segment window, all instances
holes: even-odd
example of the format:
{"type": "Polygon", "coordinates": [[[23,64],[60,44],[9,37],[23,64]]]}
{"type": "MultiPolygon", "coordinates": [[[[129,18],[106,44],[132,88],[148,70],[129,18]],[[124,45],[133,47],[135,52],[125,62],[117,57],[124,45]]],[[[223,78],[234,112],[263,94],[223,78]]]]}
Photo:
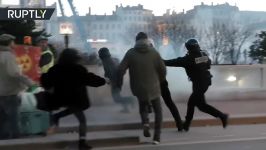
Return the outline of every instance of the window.
{"type": "Polygon", "coordinates": [[[98,38],[103,39],[104,37],[103,33],[100,33],[100,37],[98,38]]]}
{"type": "Polygon", "coordinates": [[[107,40],[110,40],[111,38],[112,33],[109,34],[108,32],[107,40]]]}
{"type": "Polygon", "coordinates": [[[103,25],[101,23],[99,26],[100,31],[101,30],[103,29],[103,25]]]}
{"type": "Polygon", "coordinates": [[[109,33],[106,33],[104,38],[107,39],[109,39],[109,33]]]}
{"type": "Polygon", "coordinates": [[[106,28],[108,31],[109,27],[109,24],[106,24],[106,28]]]}
{"type": "Polygon", "coordinates": [[[94,31],[91,35],[91,38],[95,38],[96,37],[96,33],[94,31]]]}
{"type": "Polygon", "coordinates": [[[112,40],[116,40],[116,35],[114,34],[112,34],[112,40]]]}
{"type": "Polygon", "coordinates": [[[93,24],[93,29],[97,30],[95,29],[97,29],[97,25],[95,24],[93,24]]]}
{"type": "Polygon", "coordinates": [[[112,24],[112,29],[115,29],[115,24],[112,24]]]}

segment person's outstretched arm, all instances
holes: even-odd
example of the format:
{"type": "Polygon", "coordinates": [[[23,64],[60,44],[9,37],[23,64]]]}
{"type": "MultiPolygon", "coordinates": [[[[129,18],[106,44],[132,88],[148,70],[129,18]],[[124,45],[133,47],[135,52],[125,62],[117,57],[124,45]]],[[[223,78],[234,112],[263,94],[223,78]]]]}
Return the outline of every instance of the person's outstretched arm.
{"type": "Polygon", "coordinates": [[[97,87],[102,86],[106,84],[106,80],[103,78],[99,76],[94,74],[95,73],[88,72],[86,76],[86,83],[88,86],[97,87]]]}
{"type": "Polygon", "coordinates": [[[106,80],[103,78],[99,76],[94,74],[94,73],[88,71],[84,66],[80,65],[79,66],[77,69],[78,78],[80,78],[76,80],[78,80],[87,86],[96,87],[102,86],[106,84],[106,80]]]}
{"type": "Polygon", "coordinates": [[[116,80],[117,87],[121,88],[123,83],[123,77],[126,72],[126,71],[129,67],[129,53],[127,52],[123,59],[118,67],[117,74],[117,82],[116,80]]]}
{"type": "Polygon", "coordinates": [[[187,61],[186,57],[177,57],[179,58],[168,60],[164,60],[164,62],[166,66],[175,67],[185,67],[187,63],[187,61]]]}

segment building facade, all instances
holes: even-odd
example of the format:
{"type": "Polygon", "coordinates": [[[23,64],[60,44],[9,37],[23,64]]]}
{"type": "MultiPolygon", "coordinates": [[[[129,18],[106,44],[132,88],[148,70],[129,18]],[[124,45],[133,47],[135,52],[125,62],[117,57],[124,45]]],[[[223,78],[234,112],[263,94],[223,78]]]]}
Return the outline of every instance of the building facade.
{"type": "MultiPolygon", "coordinates": [[[[129,48],[133,46],[135,37],[137,33],[141,31],[145,32],[149,32],[149,23],[155,18],[151,10],[144,9],[143,5],[131,6],[125,6],[119,5],[121,6],[116,6],[116,8],[111,15],[91,15],[91,8],[86,16],[78,16],[81,22],[86,31],[87,37],[86,41],[90,43],[91,46],[95,51],[100,48],[105,46],[113,49],[114,53],[120,53],[126,51],[125,49],[129,48]]],[[[63,36],[59,34],[59,24],[65,22],[72,22],[74,29],[74,34],[70,36],[70,46],[78,48],[83,49],[78,27],[73,16],[69,17],[59,17],[56,19],[50,21],[48,26],[49,30],[47,31],[52,31],[53,35],[51,38],[53,38],[56,40],[60,39],[63,40],[63,36]]]]}
{"type": "MultiPolygon", "coordinates": [[[[266,29],[266,12],[244,11],[240,11],[237,6],[232,6],[227,3],[214,5],[207,5],[203,3],[194,7],[193,9],[186,12],[177,13],[173,11],[167,10],[165,14],[161,16],[154,16],[153,12],[144,8],[143,5],[131,6],[116,6],[116,8],[111,15],[93,15],[90,7],[88,14],[79,17],[83,25],[84,25],[87,37],[86,41],[91,43],[92,48],[99,49],[100,47],[107,46],[116,49],[123,49],[131,47],[134,43],[134,38],[137,33],[141,31],[148,32],[152,32],[150,26],[152,24],[156,24],[158,28],[157,30],[167,30],[167,22],[174,20],[171,18],[175,17],[182,20],[191,25],[195,26],[195,28],[208,28],[212,25],[214,21],[218,21],[226,23],[233,21],[241,25],[254,28],[254,30],[258,29],[266,29]]],[[[73,17],[58,17],[49,22],[50,26],[48,32],[52,33],[54,38],[57,39],[63,40],[63,36],[59,34],[59,24],[63,22],[72,22],[74,27],[74,34],[70,38],[70,45],[78,48],[82,48],[80,42],[78,26],[76,25],[73,17]]],[[[167,43],[166,41],[161,43],[167,43]]]]}

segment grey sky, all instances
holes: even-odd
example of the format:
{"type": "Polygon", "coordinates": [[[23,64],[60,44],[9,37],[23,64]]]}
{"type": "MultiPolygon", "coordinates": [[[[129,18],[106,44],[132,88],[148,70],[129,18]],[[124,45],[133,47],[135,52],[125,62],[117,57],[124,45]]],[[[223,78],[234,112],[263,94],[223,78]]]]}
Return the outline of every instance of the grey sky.
{"type": "MultiPolygon", "coordinates": [[[[266,11],[266,2],[263,0],[208,0],[156,0],[74,0],[74,3],[77,8],[80,15],[85,15],[88,11],[89,6],[93,7],[92,8],[92,14],[105,14],[103,13],[111,14],[114,9],[115,9],[115,5],[118,5],[123,4],[123,6],[129,5],[133,6],[131,5],[143,4],[145,8],[153,10],[154,14],[157,15],[161,15],[168,9],[177,10],[175,11],[180,12],[184,9],[187,10],[192,9],[194,5],[198,5],[202,2],[206,3],[207,4],[211,4],[212,2],[215,4],[219,3],[220,4],[227,2],[232,5],[236,5],[242,10],[264,11],[266,11]]],[[[65,12],[69,15],[71,14],[67,0],[62,0],[64,4],[65,12]]],[[[18,0],[1,0],[6,4],[18,4],[18,0]]],[[[47,4],[50,5],[55,2],[57,2],[57,0],[47,0],[47,4]]]]}

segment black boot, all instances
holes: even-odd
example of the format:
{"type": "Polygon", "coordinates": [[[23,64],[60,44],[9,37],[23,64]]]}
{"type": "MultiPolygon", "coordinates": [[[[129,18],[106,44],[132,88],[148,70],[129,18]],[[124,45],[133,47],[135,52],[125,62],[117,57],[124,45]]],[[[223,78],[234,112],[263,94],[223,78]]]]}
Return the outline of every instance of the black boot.
{"type": "Polygon", "coordinates": [[[188,132],[189,131],[190,123],[189,121],[185,121],[185,124],[184,122],[183,127],[184,131],[188,132]]]}
{"type": "Polygon", "coordinates": [[[150,130],[150,128],[148,124],[145,124],[143,127],[143,133],[144,137],[151,137],[150,130]]]}
{"type": "Polygon", "coordinates": [[[91,150],[92,148],[93,147],[89,145],[85,142],[87,141],[85,140],[81,139],[83,140],[79,140],[79,150],[91,150]]]}
{"type": "Polygon", "coordinates": [[[228,124],[228,119],[229,115],[227,114],[223,114],[222,117],[219,118],[221,119],[223,126],[223,128],[226,128],[228,124]]]}
{"type": "Polygon", "coordinates": [[[182,132],[184,129],[182,120],[181,123],[176,122],[176,125],[178,129],[178,132],[182,132]]]}

